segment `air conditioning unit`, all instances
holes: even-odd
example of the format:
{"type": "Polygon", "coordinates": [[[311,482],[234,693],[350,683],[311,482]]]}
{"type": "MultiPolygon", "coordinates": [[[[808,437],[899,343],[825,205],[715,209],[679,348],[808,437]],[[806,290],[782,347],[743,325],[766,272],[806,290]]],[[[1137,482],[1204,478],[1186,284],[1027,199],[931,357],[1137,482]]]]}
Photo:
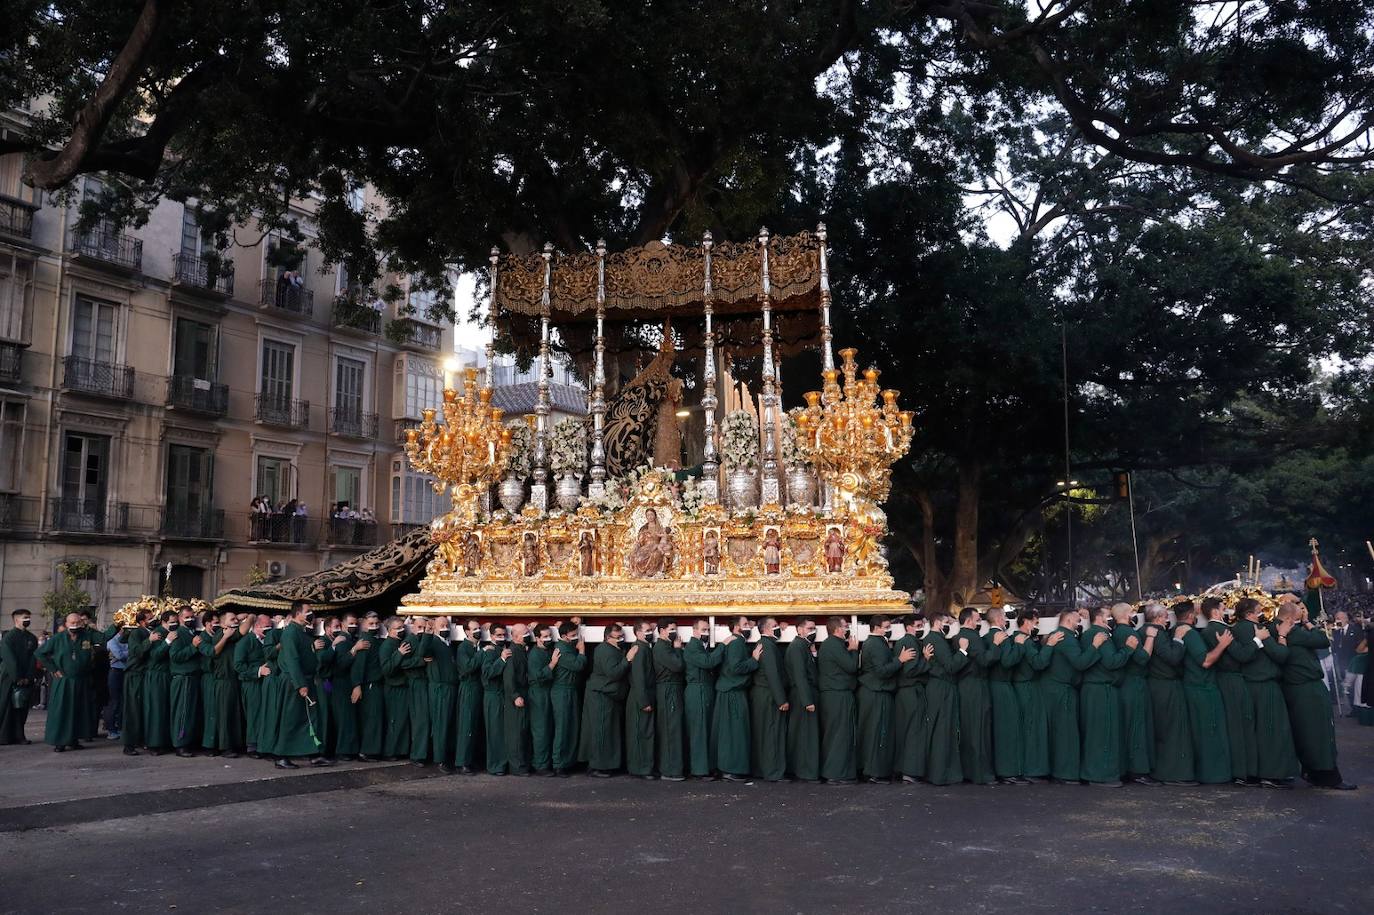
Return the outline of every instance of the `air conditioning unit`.
{"type": "Polygon", "coordinates": [[[276,580],[285,578],[287,574],[287,567],[285,562],[278,560],[272,560],[267,563],[267,571],[269,578],[276,580]]]}

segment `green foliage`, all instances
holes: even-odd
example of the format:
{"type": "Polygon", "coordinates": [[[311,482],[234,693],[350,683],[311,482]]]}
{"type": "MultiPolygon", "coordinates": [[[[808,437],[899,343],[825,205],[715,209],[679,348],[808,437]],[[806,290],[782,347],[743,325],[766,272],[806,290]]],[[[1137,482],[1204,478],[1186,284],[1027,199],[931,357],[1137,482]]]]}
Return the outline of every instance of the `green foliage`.
{"type": "Polygon", "coordinates": [[[62,622],[69,613],[80,612],[90,606],[92,601],[91,595],[80,586],[79,582],[95,575],[98,568],[94,562],[82,560],[75,560],[57,564],[57,570],[60,581],[56,588],[43,595],[43,609],[46,618],[62,622]]]}

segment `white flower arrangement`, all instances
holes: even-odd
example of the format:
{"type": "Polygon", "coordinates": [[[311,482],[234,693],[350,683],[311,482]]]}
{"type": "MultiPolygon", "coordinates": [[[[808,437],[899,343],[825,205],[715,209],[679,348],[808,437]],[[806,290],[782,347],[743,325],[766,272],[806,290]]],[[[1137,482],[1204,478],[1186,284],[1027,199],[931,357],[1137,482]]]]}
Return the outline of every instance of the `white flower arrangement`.
{"type": "Polygon", "coordinates": [[[506,470],[522,480],[528,478],[532,471],[533,433],[527,423],[521,419],[506,424],[511,434],[509,462],[506,470]]]}
{"type": "Polygon", "coordinates": [[[798,468],[813,469],[814,461],[813,448],[801,437],[797,417],[803,412],[801,407],[795,407],[783,415],[781,426],[781,456],[784,464],[788,469],[798,468]]]}
{"type": "Polygon", "coordinates": [[[751,469],[758,467],[759,439],[759,429],[756,418],[749,412],[740,410],[728,413],[721,422],[721,455],[724,463],[728,469],[751,469]]]}
{"type": "Polygon", "coordinates": [[[705,492],[699,487],[696,478],[689,477],[683,482],[679,497],[679,506],[684,515],[690,519],[696,519],[705,501],[705,492]]]}
{"type": "Polygon", "coordinates": [[[551,439],[550,467],[555,475],[573,474],[580,475],[586,473],[587,461],[587,442],[585,425],[581,419],[565,418],[557,423],[554,427],[551,439]]]}

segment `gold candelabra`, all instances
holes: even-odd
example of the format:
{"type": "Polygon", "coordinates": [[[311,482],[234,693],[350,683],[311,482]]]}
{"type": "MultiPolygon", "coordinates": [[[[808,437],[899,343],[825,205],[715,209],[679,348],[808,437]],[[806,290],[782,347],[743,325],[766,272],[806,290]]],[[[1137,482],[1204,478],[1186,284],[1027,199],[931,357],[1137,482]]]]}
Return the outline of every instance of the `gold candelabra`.
{"type": "Polygon", "coordinates": [[[804,394],[807,405],[796,413],[798,436],[824,479],[831,484],[836,508],[867,508],[885,500],[891,489],[891,466],[908,452],[913,435],[912,412],[897,409],[898,390],[879,390],[879,369],[869,368],[860,373],[855,360],[857,350],[850,348],[839,351],[843,367],[823,370],[823,389],[804,394]]]}
{"type": "Polygon", "coordinates": [[[447,388],[443,393],[443,424],[435,422],[435,409],[424,409],[419,427],[407,431],[405,449],[412,468],[436,477],[433,487],[438,494],[450,489],[454,505],[454,513],[461,519],[470,520],[476,517],[479,497],[504,472],[510,456],[511,434],[502,421],[504,410],[490,406],[492,390],[489,386],[477,388],[478,369],[468,367],[464,372],[463,395],[447,388]]]}

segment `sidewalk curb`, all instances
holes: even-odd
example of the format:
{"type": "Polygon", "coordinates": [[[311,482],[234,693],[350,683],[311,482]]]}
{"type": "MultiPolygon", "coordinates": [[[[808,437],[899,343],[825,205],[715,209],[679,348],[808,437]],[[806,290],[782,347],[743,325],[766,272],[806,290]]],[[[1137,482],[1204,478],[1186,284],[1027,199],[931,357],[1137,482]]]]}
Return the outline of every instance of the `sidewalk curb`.
{"type": "Polygon", "coordinates": [[[283,797],[359,788],[437,777],[438,773],[432,768],[418,769],[402,762],[374,768],[305,773],[287,777],[268,777],[245,782],[175,788],[51,802],[0,809],[0,833],[74,825],[139,816],[265,800],[283,797]]]}

